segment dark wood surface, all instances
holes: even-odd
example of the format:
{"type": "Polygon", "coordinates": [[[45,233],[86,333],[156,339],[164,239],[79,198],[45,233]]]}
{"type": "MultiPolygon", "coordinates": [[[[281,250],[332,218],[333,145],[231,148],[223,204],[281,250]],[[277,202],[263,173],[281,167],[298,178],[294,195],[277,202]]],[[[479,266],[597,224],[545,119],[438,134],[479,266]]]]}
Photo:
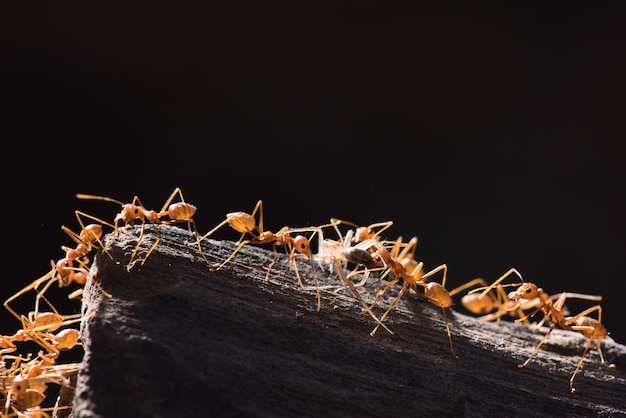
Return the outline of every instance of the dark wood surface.
{"type": "MultiPolygon", "coordinates": [[[[373,336],[369,335],[375,324],[327,265],[315,265],[319,285],[334,287],[321,289],[321,311],[316,310],[316,290],[301,290],[283,253],[266,281],[266,270],[274,255],[270,246],[246,245],[222,270],[210,272],[196,247],[183,244],[192,237],[183,227],[159,226],[161,240],[142,267],[140,263],[157,235],[147,226],[135,262],[127,272],[127,264],[137,241],[139,227],[122,229],[110,247],[111,258],[100,251],[94,260],[83,301],[82,339],[85,353],[74,400],[73,417],[271,417],[442,417],[541,417],[626,416],[626,348],[609,337],[601,342],[605,357],[616,369],[602,367],[595,345],[591,348],[575,381],[576,392],[570,393],[569,383],[587,339],[577,332],[556,329],[528,366],[519,370],[517,364],[524,361],[547,330],[512,322],[488,323],[451,308],[447,310],[456,358],[452,357],[441,309],[414,294],[406,294],[384,322],[394,334],[381,329],[373,336]],[[98,283],[111,297],[105,296],[94,283],[98,283]]],[[[204,240],[203,249],[210,261],[222,261],[233,250],[235,242],[204,240]]],[[[305,283],[312,286],[310,264],[300,259],[297,265],[305,283]]],[[[379,316],[392,299],[392,294],[384,296],[375,311],[379,316]]],[[[375,289],[363,286],[358,290],[369,302],[375,289]]]]}

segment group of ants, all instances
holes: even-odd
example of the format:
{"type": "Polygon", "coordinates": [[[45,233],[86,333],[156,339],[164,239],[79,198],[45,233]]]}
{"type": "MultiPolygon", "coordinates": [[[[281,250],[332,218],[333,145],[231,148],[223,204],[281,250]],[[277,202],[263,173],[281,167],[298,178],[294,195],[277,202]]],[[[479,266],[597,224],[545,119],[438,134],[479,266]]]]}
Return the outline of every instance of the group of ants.
{"type": "MultiPolygon", "coordinates": [[[[565,292],[549,295],[534,283],[524,281],[518,270],[511,268],[491,284],[478,277],[450,291],[446,289],[447,267],[445,263],[427,271],[422,262],[414,260],[417,236],[404,243],[402,236],[392,240],[383,239],[383,233],[394,224],[390,221],[361,226],[349,221],[333,218],[325,225],[296,228],[284,227],[276,232],[264,229],[262,200],[258,201],[252,212],[233,212],[226,214],[225,219],[204,235],[198,232],[194,218],[197,207],[186,202],[180,188],[176,188],[159,211],[146,209],[137,195],[129,204],[104,196],[77,194],[77,198],[114,202],[122,207],[111,223],[76,209],[75,214],[81,229],[78,233],[65,226],[61,227],[75,243],[74,247],[61,246],[65,256],[51,263],[50,271],[4,301],[4,306],[19,322],[22,327],[12,335],[0,335],[0,401],[0,417],[48,417],[50,411],[72,406],[41,407],[48,383],[70,386],[69,376],[76,374],[80,365],[76,363],[65,364],[57,362],[61,352],[81,345],[79,330],[69,326],[84,319],[84,313],[61,315],[44,294],[54,283],[63,288],[76,283],[80,288],[67,296],[72,299],[79,298],[89,275],[89,255],[98,248],[104,256],[113,257],[108,250],[121,229],[141,222],[139,236],[126,268],[129,272],[137,263],[142,267],[161,240],[159,225],[186,224],[193,239],[185,241],[186,245],[195,246],[211,271],[221,270],[246,245],[271,244],[275,255],[266,272],[268,280],[272,269],[279,259],[278,248],[283,247],[301,289],[317,292],[317,310],[321,310],[321,293],[316,274],[316,262],[330,267],[340,279],[340,286],[349,290],[376,324],[370,333],[373,337],[380,327],[392,333],[383,322],[406,292],[413,293],[442,309],[452,357],[456,359],[446,312],[454,303],[452,297],[466,290],[461,302],[466,309],[486,321],[498,321],[506,315],[529,326],[541,326],[547,322],[548,330],[519,368],[527,366],[555,328],[578,332],[587,338],[587,343],[569,382],[570,391],[575,392],[574,380],[592,343],[596,343],[602,365],[610,369],[616,366],[605,362],[600,343],[609,333],[601,322],[602,308],[597,304],[575,315],[570,315],[564,304],[568,297],[600,302],[601,296],[565,292]],[[221,262],[209,261],[202,248],[202,242],[227,224],[240,235],[233,252],[221,262]],[[34,308],[27,315],[19,314],[9,305],[12,301],[29,292],[35,292],[34,308]],[[306,259],[310,263],[314,286],[305,286],[297,267],[296,259],[306,259]],[[369,278],[376,278],[377,286],[373,302],[367,303],[357,289],[367,283],[369,278]],[[147,225],[154,229],[157,237],[139,262],[138,255],[147,225]],[[400,288],[380,317],[373,312],[382,295],[393,288],[400,288]],[[39,350],[36,355],[32,352],[18,353],[18,345],[24,342],[35,343],[39,350]],[[103,242],[105,226],[113,229],[107,246],[103,242]],[[334,239],[324,237],[324,232],[332,228],[334,239]],[[503,283],[510,276],[521,279],[514,283],[503,283]],[[439,272],[442,277],[440,282],[430,279],[439,272]],[[540,321],[529,321],[537,314],[542,314],[540,321]],[[315,253],[312,248],[315,236],[318,248],[315,253]],[[96,222],[85,225],[84,218],[96,222]],[[505,287],[515,287],[511,292],[506,292],[505,287]]],[[[94,283],[107,298],[112,296],[94,283]]]]}

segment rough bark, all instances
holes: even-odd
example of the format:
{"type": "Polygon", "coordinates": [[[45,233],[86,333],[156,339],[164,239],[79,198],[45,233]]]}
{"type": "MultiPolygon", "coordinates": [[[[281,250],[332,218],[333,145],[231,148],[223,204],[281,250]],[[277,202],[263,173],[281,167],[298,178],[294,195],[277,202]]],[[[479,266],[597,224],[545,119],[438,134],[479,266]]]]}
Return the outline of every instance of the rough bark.
{"type": "MultiPolygon", "coordinates": [[[[603,367],[593,344],[575,381],[576,391],[570,394],[569,381],[587,341],[579,332],[556,329],[527,367],[518,369],[547,330],[512,322],[490,323],[448,308],[447,313],[457,359],[452,357],[441,309],[412,293],[406,294],[385,321],[393,335],[381,328],[374,336],[369,335],[376,323],[347,290],[323,289],[321,311],[316,311],[316,291],[300,289],[286,256],[279,251],[279,260],[266,281],[266,270],[275,255],[270,246],[246,245],[222,270],[210,272],[196,247],[183,244],[193,236],[185,229],[173,226],[159,226],[161,239],[142,267],[140,263],[157,236],[152,227],[146,226],[135,262],[127,272],[127,264],[139,237],[138,227],[122,229],[108,248],[111,257],[99,251],[94,261],[83,301],[84,320],[81,327],[85,355],[78,376],[72,415],[77,418],[132,416],[136,417],[209,416],[232,417],[345,417],[452,416],[457,417],[626,416],[626,347],[607,337],[601,342],[606,361],[617,364],[615,370],[603,367]],[[106,297],[96,283],[112,296],[106,297]]],[[[222,261],[234,248],[234,242],[206,240],[202,248],[210,261],[222,261]]],[[[341,286],[338,276],[327,266],[315,265],[320,286],[341,286]]],[[[297,265],[306,284],[312,286],[310,264],[300,259],[297,265]]],[[[387,294],[375,312],[380,315],[393,297],[387,294]]],[[[364,285],[358,291],[370,301],[374,290],[364,285]]]]}

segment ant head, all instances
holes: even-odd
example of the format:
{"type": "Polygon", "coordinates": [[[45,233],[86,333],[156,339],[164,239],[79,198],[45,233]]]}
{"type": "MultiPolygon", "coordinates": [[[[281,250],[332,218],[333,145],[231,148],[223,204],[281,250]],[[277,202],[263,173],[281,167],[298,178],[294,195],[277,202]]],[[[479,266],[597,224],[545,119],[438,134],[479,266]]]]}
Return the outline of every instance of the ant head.
{"type": "Polygon", "coordinates": [[[116,225],[119,220],[123,220],[126,225],[141,217],[141,207],[134,204],[123,204],[120,212],[116,215],[115,219],[116,225]]]}
{"type": "Polygon", "coordinates": [[[355,242],[361,242],[366,240],[367,239],[371,239],[376,235],[373,229],[372,228],[368,226],[369,227],[358,227],[356,230],[353,240],[355,242]]]}
{"type": "Polygon", "coordinates": [[[508,298],[513,300],[522,299],[531,300],[536,298],[540,295],[537,287],[535,284],[528,282],[521,284],[516,290],[508,294],[508,298]]]}
{"type": "Polygon", "coordinates": [[[310,245],[310,240],[304,236],[300,235],[297,235],[293,240],[293,244],[296,251],[309,257],[312,257],[312,251],[310,245]]]}
{"type": "Polygon", "coordinates": [[[18,398],[26,393],[29,385],[29,380],[24,375],[19,374],[14,377],[11,387],[12,396],[18,398]]]}

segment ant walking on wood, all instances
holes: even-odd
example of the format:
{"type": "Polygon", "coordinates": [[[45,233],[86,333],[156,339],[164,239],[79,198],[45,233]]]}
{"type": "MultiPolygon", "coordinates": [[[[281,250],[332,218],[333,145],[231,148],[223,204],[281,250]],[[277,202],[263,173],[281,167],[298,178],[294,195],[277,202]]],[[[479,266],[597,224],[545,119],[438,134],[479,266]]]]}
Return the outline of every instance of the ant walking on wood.
{"type": "MultiPolygon", "coordinates": [[[[538,312],[542,312],[546,320],[550,321],[549,329],[524,362],[518,365],[518,368],[526,367],[557,326],[565,330],[578,331],[588,339],[585,347],[577,366],[570,379],[570,391],[575,392],[574,380],[583,363],[584,358],[590,347],[592,341],[595,341],[602,365],[610,369],[616,368],[615,364],[608,364],[605,360],[601,348],[601,340],[607,337],[609,333],[601,322],[602,309],[600,304],[591,307],[573,316],[567,316],[563,310],[564,303],[570,293],[562,292],[556,301],[544,292],[542,288],[531,282],[509,284],[518,288],[507,295],[509,300],[519,302],[537,300],[537,307],[533,315],[538,312]],[[597,311],[597,319],[587,315],[597,311]]],[[[482,295],[486,293],[509,274],[505,274],[499,280],[483,290],[482,295]]],[[[512,268],[509,272],[515,272],[521,279],[521,274],[512,268]]]]}
{"type": "MultiPolygon", "coordinates": [[[[156,225],[161,224],[171,225],[183,222],[187,222],[189,231],[196,237],[197,242],[198,234],[193,216],[197,210],[196,206],[184,201],[181,189],[178,186],[172,193],[163,206],[160,211],[147,210],[137,195],[134,197],[131,203],[124,203],[120,201],[109,197],[84,194],[77,194],[76,198],[83,199],[101,200],[116,203],[121,205],[121,211],[115,216],[114,223],[113,241],[117,235],[120,221],[124,222],[124,226],[133,225],[135,221],[141,221],[141,230],[138,240],[127,265],[127,270],[130,271],[143,239],[145,226],[146,222],[150,223],[157,237],[147,252],[140,264],[140,268],[143,266],[152,252],[161,240],[161,235],[156,225]],[[176,203],[170,204],[176,195],[180,197],[181,201],[176,203]],[[169,219],[163,219],[166,215],[169,219]]],[[[207,260],[199,244],[198,248],[203,258],[207,260]]]]}
{"type": "MultiPolygon", "coordinates": [[[[402,286],[396,297],[381,317],[382,322],[407,291],[411,290],[435,305],[441,308],[443,314],[451,352],[454,359],[459,358],[454,351],[446,309],[453,305],[453,301],[449,292],[445,287],[447,276],[447,265],[443,264],[424,273],[423,262],[417,262],[413,257],[412,253],[417,242],[415,237],[395,257],[395,247],[390,251],[382,247],[378,248],[373,254],[373,259],[383,264],[392,274],[392,279],[377,291],[374,303],[375,304],[380,296],[391,287],[402,282],[402,286]],[[441,270],[443,277],[441,283],[427,280],[441,270]],[[417,286],[423,287],[423,292],[417,292],[417,286]]],[[[378,326],[372,330],[371,335],[374,335],[377,330],[378,326]]]]}
{"type": "Polygon", "coordinates": [[[280,246],[284,247],[288,254],[290,264],[295,271],[300,287],[305,289],[297,268],[294,257],[296,253],[306,256],[311,266],[317,294],[317,311],[321,309],[321,298],[314,265],[313,256],[310,244],[310,239],[302,235],[292,236],[293,233],[310,231],[314,233],[321,232],[320,228],[314,227],[295,228],[283,227],[277,233],[264,229],[263,201],[259,199],[251,213],[239,211],[227,213],[225,219],[204,235],[196,238],[196,243],[200,248],[200,242],[214,234],[219,229],[227,224],[236,231],[242,234],[236,243],[236,247],[226,259],[220,263],[212,263],[205,259],[212,271],[221,270],[245,245],[252,244],[258,245],[265,244],[272,244],[275,257],[268,267],[266,277],[268,281],[271,270],[278,260],[278,253],[277,248],[280,246]],[[259,218],[258,223],[255,216],[259,212],[259,218]],[[245,239],[247,235],[252,238],[245,239]]]}

